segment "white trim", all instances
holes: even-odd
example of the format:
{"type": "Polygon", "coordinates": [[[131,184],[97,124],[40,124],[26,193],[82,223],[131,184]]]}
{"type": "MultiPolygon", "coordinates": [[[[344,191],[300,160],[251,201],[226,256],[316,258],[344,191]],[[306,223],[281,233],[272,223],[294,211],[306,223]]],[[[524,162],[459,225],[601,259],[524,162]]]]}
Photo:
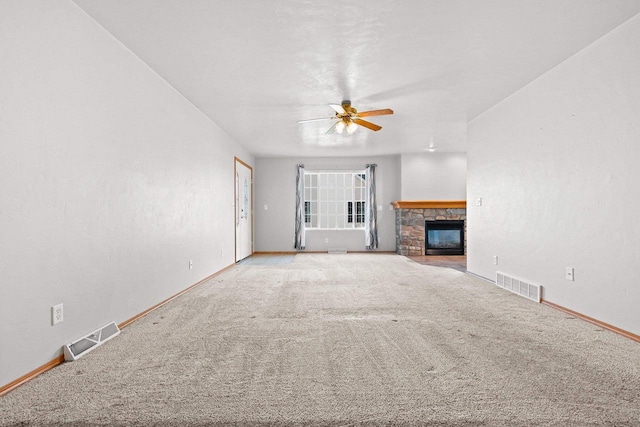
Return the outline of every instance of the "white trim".
{"type": "Polygon", "coordinates": [[[356,173],[354,174],[362,173],[362,174],[366,173],[366,169],[361,169],[363,170],[357,169],[333,170],[321,170],[309,169],[305,169],[305,173],[356,173]]]}

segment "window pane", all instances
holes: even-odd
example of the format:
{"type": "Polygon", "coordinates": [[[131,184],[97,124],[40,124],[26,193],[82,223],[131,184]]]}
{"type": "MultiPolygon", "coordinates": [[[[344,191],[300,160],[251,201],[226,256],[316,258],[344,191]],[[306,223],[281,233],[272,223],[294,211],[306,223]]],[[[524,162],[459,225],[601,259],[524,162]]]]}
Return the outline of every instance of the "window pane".
{"type": "Polygon", "coordinates": [[[305,223],[310,223],[311,219],[311,207],[310,202],[306,202],[304,203],[305,207],[305,223]]]}
{"type": "Polygon", "coordinates": [[[365,202],[356,202],[357,213],[356,214],[356,222],[359,223],[364,223],[365,214],[364,203],[365,202]]]}
{"type": "Polygon", "coordinates": [[[352,188],[353,186],[353,176],[351,175],[345,179],[345,188],[352,188]]]}

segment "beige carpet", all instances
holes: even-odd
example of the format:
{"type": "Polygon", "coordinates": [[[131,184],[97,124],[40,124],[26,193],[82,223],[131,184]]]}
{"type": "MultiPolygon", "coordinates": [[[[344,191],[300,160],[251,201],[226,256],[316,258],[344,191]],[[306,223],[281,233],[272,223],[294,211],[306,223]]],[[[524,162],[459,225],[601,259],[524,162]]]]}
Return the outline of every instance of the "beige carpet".
{"type": "Polygon", "coordinates": [[[63,364],[0,399],[0,425],[256,425],[392,425],[529,426],[640,425],[640,344],[502,290],[489,283],[452,269],[420,265],[398,255],[364,254],[307,254],[296,256],[291,263],[279,265],[238,265],[126,328],[121,335],[76,362],[63,364]]]}

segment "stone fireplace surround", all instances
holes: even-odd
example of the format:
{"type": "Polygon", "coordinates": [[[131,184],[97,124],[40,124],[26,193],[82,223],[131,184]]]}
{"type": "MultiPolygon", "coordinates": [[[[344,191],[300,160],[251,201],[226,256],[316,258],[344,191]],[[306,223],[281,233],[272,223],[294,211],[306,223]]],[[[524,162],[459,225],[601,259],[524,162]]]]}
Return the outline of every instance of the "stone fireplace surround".
{"type": "Polygon", "coordinates": [[[418,201],[396,201],[391,203],[396,212],[396,253],[401,255],[410,256],[425,256],[425,221],[452,220],[463,220],[465,231],[465,256],[466,254],[466,201],[462,200],[446,201],[416,200],[418,201]]]}

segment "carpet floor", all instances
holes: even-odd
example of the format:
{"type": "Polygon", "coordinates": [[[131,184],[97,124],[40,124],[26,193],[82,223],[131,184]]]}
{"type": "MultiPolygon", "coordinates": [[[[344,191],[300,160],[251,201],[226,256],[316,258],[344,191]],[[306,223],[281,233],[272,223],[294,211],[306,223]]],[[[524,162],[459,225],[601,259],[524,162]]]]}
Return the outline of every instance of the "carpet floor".
{"type": "Polygon", "coordinates": [[[0,425],[176,425],[340,425],[543,426],[640,425],[640,344],[503,290],[487,282],[454,269],[421,265],[401,256],[386,254],[301,254],[285,265],[237,265],[125,328],[119,336],[77,361],[63,364],[0,398],[0,425]]]}

